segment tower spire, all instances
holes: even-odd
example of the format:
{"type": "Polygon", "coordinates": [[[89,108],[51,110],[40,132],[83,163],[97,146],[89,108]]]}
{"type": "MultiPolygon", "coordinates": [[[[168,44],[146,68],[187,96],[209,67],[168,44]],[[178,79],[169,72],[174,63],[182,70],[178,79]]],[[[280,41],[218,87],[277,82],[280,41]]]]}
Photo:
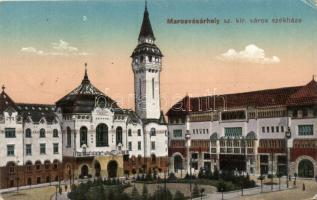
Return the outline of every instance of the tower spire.
{"type": "Polygon", "coordinates": [[[87,66],[88,66],[86,62],[85,64],[85,71],[84,80],[83,78],[82,83],[89,83],[90,82],[88,76],[87,70],[87,66]]]}
{"type": "Polygon", "coordinates": [[[149,37],[153,39],[153,40],[155,39],[152,28],[151,23],[149,18],[149,14],[147,6],[147,0],[145,0],[145,7],[143,19],[141,29],[139,35],[139,41],[142,38],[147,38],[149,37]]]}
{"type": "Polygon", "coordinates": [[[5,89],[5,85],[2,85],[2,91],[3,93],[5,89]]]}

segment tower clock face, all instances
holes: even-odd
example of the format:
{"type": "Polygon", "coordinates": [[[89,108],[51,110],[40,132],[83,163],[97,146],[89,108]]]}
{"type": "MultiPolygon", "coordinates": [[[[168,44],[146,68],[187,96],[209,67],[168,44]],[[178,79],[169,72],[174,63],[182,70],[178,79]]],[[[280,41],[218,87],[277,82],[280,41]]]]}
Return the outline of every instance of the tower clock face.
{"type": "Polygon", "coordinates": [[[97,102],[97,106],[101,108],[105,108],[106,106],[106,101],[105,97],[99,97],[97,102]]]}

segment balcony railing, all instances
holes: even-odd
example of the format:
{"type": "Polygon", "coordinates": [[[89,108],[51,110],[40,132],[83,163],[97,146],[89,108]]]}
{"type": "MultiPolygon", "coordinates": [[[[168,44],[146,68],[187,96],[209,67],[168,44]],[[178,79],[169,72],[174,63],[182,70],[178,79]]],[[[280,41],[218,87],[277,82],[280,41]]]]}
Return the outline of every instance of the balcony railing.
{"type": "Polygon", "coordinates": [[[122,151],[116,150],[112,150],[114,151],[97,151],[81,152],[74,152],[74,157],[89,157],[100,156],[117,155],[124,155],[128,154],[128,151],[126,150],[120,150],[122,151]]]}

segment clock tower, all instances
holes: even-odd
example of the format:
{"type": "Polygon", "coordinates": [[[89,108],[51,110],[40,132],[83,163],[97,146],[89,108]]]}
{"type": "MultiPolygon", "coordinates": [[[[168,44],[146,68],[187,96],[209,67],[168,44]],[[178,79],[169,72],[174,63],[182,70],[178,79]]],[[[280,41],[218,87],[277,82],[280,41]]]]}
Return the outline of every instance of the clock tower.
{"type": "Polygon", "coordinates": [[[155,43],[155,37],[151,25],[149,17],[149,13],[147,7],[147,3],[145,3],[145,9],[141,28],[138,39],[138,44],[131,55],[132,59],[132,68],[134,75],[134,82],[135,104],[135,109],[137,114],[143,119],[160,119],[160,73],[162,69],[162,58],[163,56],[160,50],[155,43]]]}

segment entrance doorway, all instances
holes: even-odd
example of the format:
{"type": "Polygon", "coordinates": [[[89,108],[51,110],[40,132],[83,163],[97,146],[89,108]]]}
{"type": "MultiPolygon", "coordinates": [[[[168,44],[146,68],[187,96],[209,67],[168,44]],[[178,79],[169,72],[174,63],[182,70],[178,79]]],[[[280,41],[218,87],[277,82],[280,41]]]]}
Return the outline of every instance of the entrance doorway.
{"type": "Polygon", "coordinates": [[[246,167],[245,156],[243,155],[220,155],[220,169],[224,171],[232,171],[236,170],[241,171],[246,171],[246,167]]]}
{"type": "Polygon", "coordinates": [[[117,177],[117,171],[118,165],[116,161],[113,160],[109,162],[107,167],[108,175],[109,178],[113,178],[117,177]]]}
{"type": "Polygon", "coordinates": [[[88,177],[88,167],[89,166],[85,165],[81,167],[81,177],[83,178],[88,177]]]}
{"type": "Polygon", "coordinates": [[[97,161],[96,161],[94,166],[95,168],[95,176],[98,177],[102,174],[100,174],[101,172],[101,166],[99,162],[97,161]]]}
{"type": "Polygon", "coordinates": [[[175,155],[174,158],[174,170],[177,174],[178,170],[182,170],[183,168],[183,161],[181,156],[179,155],[175,155]]]}
{"type": "Polygon", "coordinates": [[[313,163],[309,160],[306,159],[301,161],[300,162],[298,166],[298,176],[301,177],[313,177],[314,175],[314,168],[313,163]]]}

